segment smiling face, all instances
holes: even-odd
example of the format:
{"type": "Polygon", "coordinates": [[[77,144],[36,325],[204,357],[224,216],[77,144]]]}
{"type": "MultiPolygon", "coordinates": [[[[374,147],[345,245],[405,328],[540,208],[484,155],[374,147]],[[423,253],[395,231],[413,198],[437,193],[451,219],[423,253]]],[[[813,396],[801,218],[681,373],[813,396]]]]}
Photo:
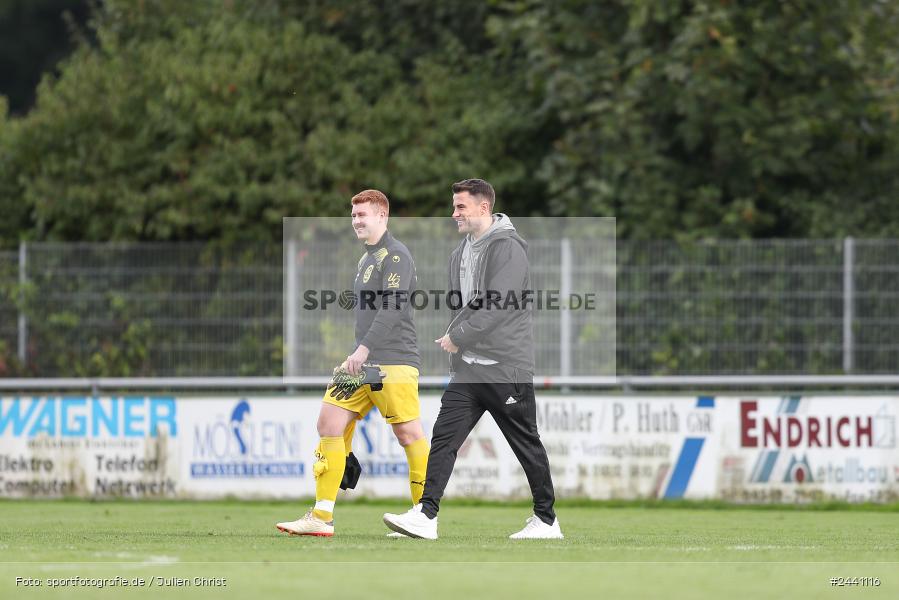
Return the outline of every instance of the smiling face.
{"type": "Polygon", "coordinates": [[[353,227],[358,239],[370,244],[376,243],[382,236],[386,229],[387,221],[387,216],[383,209],[371,202],[360,202],[352,205],[352,210],[351,214],[353,227]]]}
{"type": "Polygon", "coordinates": [[[462,191],[453,194],[453,212],[452,217],[456,223],[459,233],[466,234],[470,233],[477,237],[490,226],[492,219],[489,202],[485,197],[471,195],[469,191],[462,191]]]}

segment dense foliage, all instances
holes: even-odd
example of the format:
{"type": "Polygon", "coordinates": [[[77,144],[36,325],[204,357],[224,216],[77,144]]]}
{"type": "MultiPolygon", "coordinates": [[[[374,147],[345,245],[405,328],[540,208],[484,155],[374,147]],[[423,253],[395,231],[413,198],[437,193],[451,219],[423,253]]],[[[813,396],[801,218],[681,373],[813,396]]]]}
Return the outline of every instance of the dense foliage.
{"type": "Polygon", "coordinates": [[[99,5],[78,49],[40,83],[34,109],[15,119],[0,102],[0,236],[5,247],[27,240],[182,240],[265,241],[279,238],[282,215],[343,215],[349,195],[367,186],[386,190],[399,214],[434,215],[446,212],[451,181],[480,175],[497,185],[501,209],[514,214],[616,215],[621,237],[647,238],[879,236],[899,233],[899,88],[899,21],[894,3],[850,0],[785,2],[522,0],[507,2],[405,0],[365,3],[344,0],[192,2],[165,0],[108,0],[99,5]]]}
{"type": "MultiPolygon", "coordinates": [[[[620,373],[838,372],[842,369],[842,246],[840,242],[704,243],[707,238],[786,238],[899,237],[899,4],[885,0],[682,0],[375,0],[97,0],[88,26],[69,18],[71,32],[60,42],[58,11],[80,2],[0,0],[0,54],[46,70],[30,110],[20,84],[0,104],[0,375],[279,374],[281,367],[280,243],[282,216],[345,216],[351,194],[370,186],[389,194],[394,214],[428,216],[448,214],[451,182],[474,175],[494,182],[499,194],[497,209],[515,215],[617,216],[619,238],[618,363],[620,373]],[[55,246],[55,241],[201,241],[200,245],[55,246]],[[55,24],[20,31],[24,16],[56,10],[55,24]],[[32,243],[24,285],[19,283],[17,245],[32,243]],[[18,316],[28,321],[26,357],[18,360],[18,316]],[[53,70],[51,66],[68,39],[77,45],[53,70]]],[[[885,372],[895,363],[894,283],[895,244],[858,246],[857,371],[885,372]]],[[[586,328],[573,338],[589,342],[586,328]]]]}

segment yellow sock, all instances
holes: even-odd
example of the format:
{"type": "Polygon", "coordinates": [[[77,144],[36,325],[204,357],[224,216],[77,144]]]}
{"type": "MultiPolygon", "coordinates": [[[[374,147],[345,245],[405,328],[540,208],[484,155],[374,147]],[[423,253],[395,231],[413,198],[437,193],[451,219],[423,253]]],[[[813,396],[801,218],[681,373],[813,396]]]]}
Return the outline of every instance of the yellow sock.
{"type": "Polygon", "coordinates": [[[316,502],[313,511],[314,516],[326,522],[332,520],[334,507],[340,483],[343,477],[346,463],[346,455],[344,449],[344,437],[322,437],[316,453],[316,461],[313,466],[313,473],[316,480],[316,502]]]}
{"type": "Polygon", "coordinates": [[[348,455],[352,452],[352,442],[357,421],[354,418],[350,423],[345,430],[343,437],[344,441],[345,450],[345,454],[348,455]]]}
{"type": "Polygon", "coordinates": [[[409,466],[409,471],[410,489],[413,505],[418,504],[423,494],[427,470],[427,465],[429,450],[429,445],[425,437],[420,439],[404,447],[406,453],[409,466]]]}

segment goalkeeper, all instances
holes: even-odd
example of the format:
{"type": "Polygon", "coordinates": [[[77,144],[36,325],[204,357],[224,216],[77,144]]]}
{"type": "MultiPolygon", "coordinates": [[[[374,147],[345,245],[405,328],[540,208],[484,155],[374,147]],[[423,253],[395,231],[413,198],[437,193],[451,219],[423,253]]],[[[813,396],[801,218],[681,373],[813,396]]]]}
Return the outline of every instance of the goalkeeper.
{"type": "Polygon", "coordinates": [[[351,452],[351,443],[356,421],[362,419],[375,405],[391,427],[407,456],[412,504],[418,504],[423,492],[429,446],[421,426],[418,387],[420,361],[410,299],[416,283],[415,267],[409,250],[387,231],[389,204],[387,197],[378,190],[365,190],[352,198],[352,224],[358,239],[364,242],[365,252],[358,263],[354,285],[356,349],[335,371],[331,384],[325,392],[317,426],[320,439],[313,468],[316,484],[316,501],[314,507],[296,521],[279,523],[275,526],[281,531],[295,535],[332,536],[334,531],[333,515],[338,488],[355,486],[359,466],[351,452]]]}

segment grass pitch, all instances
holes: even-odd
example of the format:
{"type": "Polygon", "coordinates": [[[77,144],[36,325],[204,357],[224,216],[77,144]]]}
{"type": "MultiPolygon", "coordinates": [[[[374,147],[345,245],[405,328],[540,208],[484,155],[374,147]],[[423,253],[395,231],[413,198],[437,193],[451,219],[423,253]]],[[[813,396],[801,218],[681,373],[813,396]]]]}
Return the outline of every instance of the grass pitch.
{"type": "Polygon", "coordinates": [[[899,512],[882,510],[822,510],[658,507],[558,504],[557,509],[566,539],[558,541],[508,541],[508,534],[521,528],[530,512],[525,504],[471,506],[446,502],[440,514],[439,541],[388,539],[380,515],[404,510],[403,503],[337,504],[335,538],[289,537],[274,530],[274,522],[299,517],[308,503],[218,502],[172,502],[0,501],[0,597],[7,598],[335,598],[468,598],[680,598],[839,597],[847,594],[899,598],[899,512]],[[141,587],[83,585],[86,579],[145,579],[141,587]],[[832,577],[859,578],[857,585],[832,586],[832,577]],[[879,578],[880,586],[862,585],[862,578],[879,578]],[[27,586],[16,578],[39,580],[41,586],[27,586]],[[68,585],[51,588],[52,579],[68,580],[68,585]]]}

